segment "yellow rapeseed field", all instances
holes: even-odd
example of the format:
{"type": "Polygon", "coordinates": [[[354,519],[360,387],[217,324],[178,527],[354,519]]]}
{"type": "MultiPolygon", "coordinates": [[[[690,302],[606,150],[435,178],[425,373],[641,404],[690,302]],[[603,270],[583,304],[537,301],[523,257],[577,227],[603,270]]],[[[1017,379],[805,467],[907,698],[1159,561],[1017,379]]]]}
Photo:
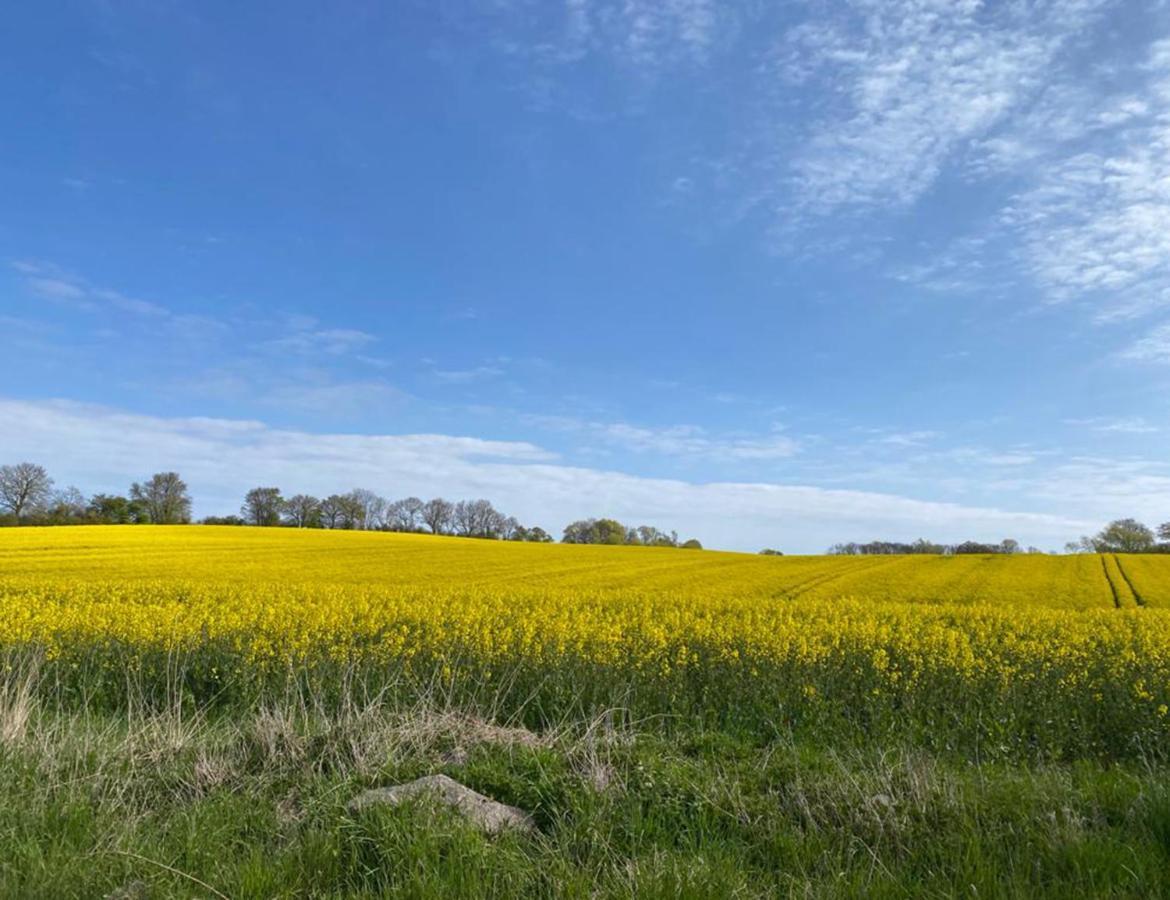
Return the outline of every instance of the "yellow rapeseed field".
{"type": "Polygon", "coordinates": [[[842,722],[866,732],[909,730],[970,746],[1037,748],[1048,752],[1164,753],[1170,728],[1170,557],[773,557],[667,549],[531,545],[394,534],[213,527],[97,527],[0,531],[0,645],[93,680],[183,659],[191,690],[215,697],[253,678],[342,671],[409,684],[443,682],[458,691],[523,693],[549,708],[633,704],[646,711],[721,717],[773,729],[842,722]]]}

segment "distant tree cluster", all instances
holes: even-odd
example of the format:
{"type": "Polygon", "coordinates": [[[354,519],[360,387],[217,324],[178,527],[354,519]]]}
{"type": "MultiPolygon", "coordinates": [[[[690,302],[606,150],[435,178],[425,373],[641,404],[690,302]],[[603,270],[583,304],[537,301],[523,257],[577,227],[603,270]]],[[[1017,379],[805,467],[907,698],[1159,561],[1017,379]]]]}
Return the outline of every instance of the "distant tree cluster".
{"type": "Polygon", "coordinates": [[[126,495],[96,494],[88,498],[76,487],[54,489],[55,482],[41,465],[26,462],[17,464],[0,466],[0,525],[139,524],[184,524],[191,520],[191,499],[186,485],[176,472],[157,473],[144,482],[132,484],[126,495]]]}
{"type": "Polygon", "coordinates": [[[1170,553],[1170,522],[1166,522],[1156,528],[1151,528],[1132,518],[1126,518],[1112,521],[1095,536],[1083,536],[1079,541],[1066,543],[1065,550],[1071,553],[1170,553]]]}
{"type": "Polygon", "coordinates": [[[246,493],[239,516],[204,518],[203,524],[233,524],[269,527],[318,528],[345,530],[371,530],[458,536],[502,540],[534,542],[551,542],[551,537],[543,528],[524,526],[514,517],[501,513],[487,499],[452,501],[440,498],[424,501],[414,496],[391,501],[370,490],[358,489],[321,498],[299,493],[285,499],[279,487],[257,487],[246,493]]]}
{"type": "Polygon", "coordinates": [[[920,539],[912,543],[885,541],[875,541],[867,543],[840,543],[834,545],[827,550],[828,555],[908,555],[917,554],[940,555],[994,554],[1011,555],[1021,553],[1041,553],[1039,549],[1030,546],[1025,551],[1016,540],[1010,538],[994,544],[971,541],[966,541],[956,544],[942,544],[920,539]]]}
{"type": "Polygon", "coordinates": [[[680,543],[677,532],[666,533],[652,526],[644,526],[629,527],[612,518],[589,518],[570,523],[563,531],[562,542],[572,544],[632,545],[639,546],[673,547],[684,549],[703,549],[699,540],[691,539],[680,543]]]}

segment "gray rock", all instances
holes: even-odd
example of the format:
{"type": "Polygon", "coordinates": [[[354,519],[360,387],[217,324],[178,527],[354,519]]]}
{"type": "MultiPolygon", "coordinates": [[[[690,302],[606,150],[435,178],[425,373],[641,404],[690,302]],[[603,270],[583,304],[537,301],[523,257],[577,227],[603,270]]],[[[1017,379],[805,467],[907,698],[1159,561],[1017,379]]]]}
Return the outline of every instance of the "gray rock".
{"type": "Polygon", "coordinates": [[[149,886],[145,881],[139,880],[133,880],[123,885],[106,895],[104,900],[149,900],[151,893],[149,886]]]}
{"type": "Polygon", "coordinates": [[[489,834],[496,834],[508,828],[531,832],[535,830],[535,825],[530,815],[518,808],[495,801],[444,775],[431,775],[402,785],[368,790],[352,800],[349,807],[352,812],[381,804],[396,806],[407,800],[422,796],[430,796],[448,806],[489,834]]]}

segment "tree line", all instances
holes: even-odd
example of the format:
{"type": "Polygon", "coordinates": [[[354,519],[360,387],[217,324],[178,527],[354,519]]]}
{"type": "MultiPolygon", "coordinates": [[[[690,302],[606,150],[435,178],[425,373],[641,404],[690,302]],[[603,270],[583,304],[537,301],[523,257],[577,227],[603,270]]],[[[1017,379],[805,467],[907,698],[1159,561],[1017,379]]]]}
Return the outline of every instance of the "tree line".
{"type": "MultiPolygon", "coordinates": [[[[246,493],[238,515],[204,517],[200,524],[407,532],[541,543],[553,543],[554,537],[541,527],[526,525],[496,509],[488,499],[450,501],[439,496],[426,501],[414,496],[391,501],[373,491],[361,488],[320,498],[301,492],[286,498],[279,487],[255,487],[246,493]]],[[[190,524],[192,505],[189,489],[177,472],[163,472],[132,484],[125,495],[99,493],[86,498],[76,486],[57,490],[54,481],[42,466],[29,462],[0,466],[0,525],[143,524],[190,524]]],[[[680,542],[676,532],[665,533],[651,526],[628,527],[612,519],[586,519],[567,525],[561,540],[566,543],[622,544],[702,549],[698,540],[680,542]]]]}
{"type": "Polygon", "coordinates": [[[685,549],[702,549],[701,543],[695,539],[689,539],[681,542],[676,531],[666,533],[652,526],[643,525],[631,527],[611,518],[591,518],[574,521],[564,528],[562,543],[673,547],[685,549]]]}
{"type": "MultiPolygon", "coordinates": [[[[286,498],[278,487],[256,487],[246,493],[239,515],[203,518],[202,524],[396,531],[545,543],[555,539],[540,526],[527,526],[497,510],[490,501],[484,499],[452,501],[439,497],[427,501],[414,496],[392,501],[364,488],[320,498],[300,493],[286,498]]],[[[125,494],[95,494],[87,498],[76,486],[59,489],[43,466],[25,462],[0,466],[0,525],[137,524],[190,524],[193,505],[188,487],[177,472],[160,472],[130,486],[125,494]]],[[[628,526],[610,517],[575,520],[563,529],[562,543],[673,547],[702,550],[699,540],[680,541],[677,532],[664,532],[650,525],[628,526]]],[[[1064,545],[1066,553],[1170,553],[1170,521],[1153,528],[1129,517],[1112,521],[1098,533],[1064,545]]],[[[911,543],[883,541],[838,543],[827,549],[829,555],[882,555],[927,554],[936,555],[1040,553],[1036,547],[1024,548],[1011,538],[995,543],[971,541],[948,545],[921,539],[911,543]]],[[[763,555],[784,555],[770,548],[760,551],[763,555]]]]}
{"type": "Polygon", "coordinates": [[[185,524],[191,521],[191,498],[186,484],[176,472],[157,473],[142,482],[132,483],[125,495],[99,493],[88,498],[76,487],[55,488],[55,482],[41,465],[26,463],[0,466],[0,525],[133,524],[185,524]]]}
{"type": "Polygon", "coordinates": [[[440,497],[425,501],[414,496],[391,501],[369,489],[358,489],[321,498],[299,493],[285,499],[279,487],[256,487],[246,493],[239,516],[209,517],[203,520],[204,524],[240,525],[351,530],[372,530],[472,537],[489,539],[546,543],[554,540],[542,527],[522,525],[515,517],[499,512],[487,499],[449,501],[440,497]]]}
{"type": "Polygon", "coordinates": [[[944,544],[922,539],[909,543],[892,541],[873,541],[866,543],[851,542],[834,544],[827,551],[827,555],[902,555],[925,554],[931,555],[998,554],[1009,555],[1021,553],[1039,553],[1044,552],[1034,547],[1022,548],[1018,541],[1009,538],[997,543],[988,543],[969,540],[954,544],[944,544]]]}
{"type": "Polygon", "coordinates": [[[1170,522],[1165,522],[1154,529],[1132,518],[1126,518],[1112,521],[1096,535],[1081,537],[1078,541],[1066,543],[1065,550],[1070,553],[1170,553],[1170,522]]]}

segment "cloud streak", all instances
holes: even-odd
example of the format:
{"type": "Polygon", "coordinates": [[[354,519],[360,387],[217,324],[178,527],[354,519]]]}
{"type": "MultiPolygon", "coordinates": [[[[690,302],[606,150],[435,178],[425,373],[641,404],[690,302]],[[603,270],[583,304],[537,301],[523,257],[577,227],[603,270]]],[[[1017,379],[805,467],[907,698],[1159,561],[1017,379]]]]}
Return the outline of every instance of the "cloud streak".
{"type": "Polygon", "coordinates": [[[389,495],[486,496],[526,520],[555,529],[580,516],[608,514],[695,534],[710,545],[751,551],[767,544],[816,553],[835,540],[877,535],[909,539],[925,533],[943,539],[1016,537],[1027,542],[1054,545],[1083,530],[1084,522],[1059,516],[923,501],[881,493],[780,484],[720,482],[700,484],[556,463],[555,455],[532,443],[429,434],[399,435],[316,434],[272,428],[258,421],[209,418],[164,418],[69,402],[0,400],[0,454],[6,459],[33,458],[49,467],[61,482],[76,482],[94,490],[116,490],[156,469],[179,469],[193,486],[199,514],[234,511],[246,489],[262,483],[321,494],[363,485],[389,495]]]}

